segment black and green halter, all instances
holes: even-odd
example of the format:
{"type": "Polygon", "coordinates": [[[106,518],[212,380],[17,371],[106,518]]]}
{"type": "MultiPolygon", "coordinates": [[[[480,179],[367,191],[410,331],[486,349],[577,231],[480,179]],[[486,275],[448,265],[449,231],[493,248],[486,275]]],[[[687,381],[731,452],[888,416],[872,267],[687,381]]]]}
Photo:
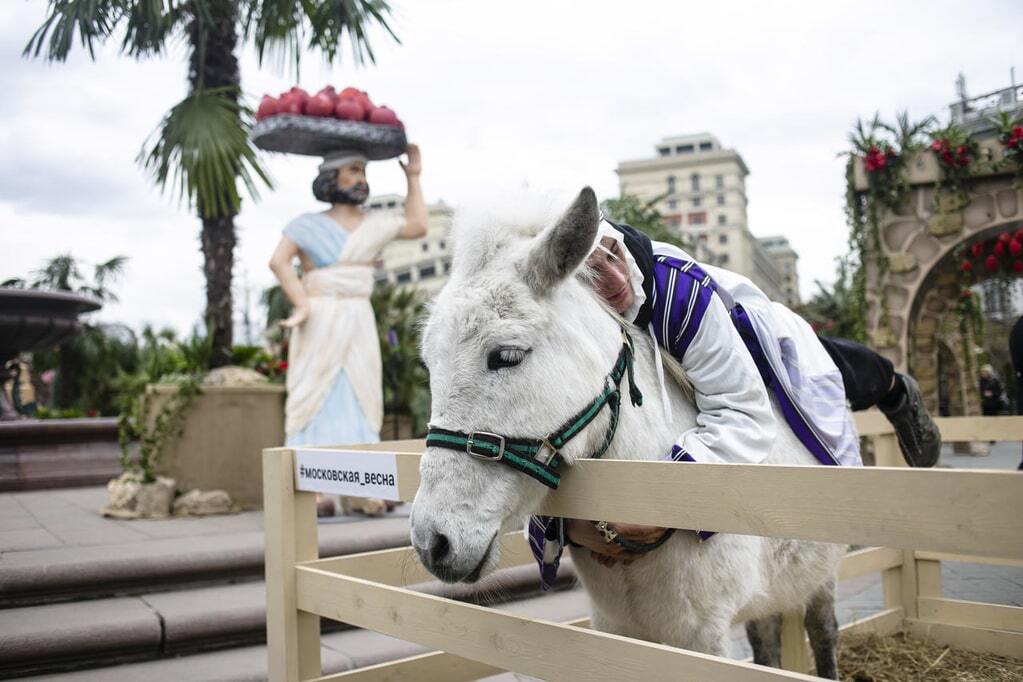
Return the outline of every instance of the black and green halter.
{"type": "Polygon", "coordinates": [[[613,440],[618,424],[621,401],[621,383],[624,377],[628,377],[630,402],[635,406],[642,405],[643,395],[634,382],[634,349],[632,339],[623,328],[622,333],[622,347],[615,364],[605,381],[604,389],[593,401],[558,430],[543,438],[530,438],[508,437],[491,432],[479,431],[465,433],[429,426],[425,446],[444,448],[466,453],[474,458],[503,463],[535,479],[553,489],[558,489],[561,477],[557,470],[564,460],[559,450],[595,419],[606,404],[610,409],[610,420],[603,443],[590,457],[599,458],[604,455],[613,440]]]}

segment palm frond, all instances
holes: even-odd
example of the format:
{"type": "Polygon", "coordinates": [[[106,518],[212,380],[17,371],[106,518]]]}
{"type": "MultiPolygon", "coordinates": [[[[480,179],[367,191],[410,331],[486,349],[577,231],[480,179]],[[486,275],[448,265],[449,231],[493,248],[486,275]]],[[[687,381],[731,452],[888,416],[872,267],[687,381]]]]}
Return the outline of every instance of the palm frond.
{"type": "Polygon", "coordinates": [[[908,111],[904,110],[896,114],[896,121],[894,126],[883,122],[879,123],[879,128],[891,134],[895,138],[896,147],[902,153],[919,151],[927,145],[923,137],[936,120],[931,116],[915,123],[911,122],[908,111]]]}
{"type": "Polygon", "coordinates": [[[152,175],[162,190],[170,188],[181,199],[197,206],[202,216],[208,218],[225,217],[237,213],[241,201],[238,186],[239,178],[250,196],[258,198],[257,180],[272,188],[272,181],[260,164],[255,149],[249,141],[252,110],[222,95],[237,91],[229,87],[196,91],[171,108],[159,128],[145,143],[137,159],[152,175]]]}
{"type": "Polygon", "coordinates": [[[29,285],[26,280],[22,278],[13,278],[0,282],[0,287],[15,288],[25,288],[29,285]]]}
{"type": "Polygon", "coordinates": [[[35,278],[31,286],[35,288],[45,288],[63,291],[74,291],[83,279],[76,260],[71,254],[62,254],[51,259],[44,264],[43,268],[33,272],[35,278]]]}
{"type": "Polygon", "coordinates": [[[126,13],[126,31],[121,50],[134,58],[140,58],[159,55],[163,52],[168,41],[189,16],[191,3],[186,0],[136,0],[129,4],[126,13]]]}
{"type": "Polygon", "coordinates": [[[97,264],[94,269],[94,281],[99,289],[105,289],[108,281],[116,280],[119,276],[123,274],[124,267],[128,260],[128,256],[120,255],[114,257],[103,263],[97,264]]]}
{"type": "Polygon", "coordinates": [[[46,18],[43,23],[34,33],[21,54],[25,57],[37,58],[44,53],[46,61],[65,61],[72,48],[77,34],[81,45],[87,49],[91,58],[95,59],[95,44],[104,42],[114,31],[117,25],[127,14],[127,0],[50,0],[46,18]]]}
{"type": "Polygon", "coordinates": [[[306,47],[319,50],[329,62],[337,59],[346,41],[356,65],[376,62],[368,31],[375,25],[380,26],[396,43],[400,41],[388,23],[391,8],[388,0],[262,0],[252,0],[243,18],[244,37],[253,39],[261,65],[267,55],[280,54],[292,62],[297,73],[302,50],[306,47]]]}

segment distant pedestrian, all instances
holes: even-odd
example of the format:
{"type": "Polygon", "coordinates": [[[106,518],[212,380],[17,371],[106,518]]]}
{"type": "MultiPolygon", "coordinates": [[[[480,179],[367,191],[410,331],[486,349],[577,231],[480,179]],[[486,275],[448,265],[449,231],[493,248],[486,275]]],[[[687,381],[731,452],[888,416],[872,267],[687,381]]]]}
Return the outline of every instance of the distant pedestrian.
{"type": "MultiPolygon", "coordinates": [[[[1016,413],[1023,416],[1023,316],[1021,316],[1014,325],[1009,336],[1009,346],[1010,356],[1014,370],[1017,400],[1016,405],[1016,413]]],[[[1020,462],[1019,470],[1023,470],[1023,457],[1020,462]]]]}

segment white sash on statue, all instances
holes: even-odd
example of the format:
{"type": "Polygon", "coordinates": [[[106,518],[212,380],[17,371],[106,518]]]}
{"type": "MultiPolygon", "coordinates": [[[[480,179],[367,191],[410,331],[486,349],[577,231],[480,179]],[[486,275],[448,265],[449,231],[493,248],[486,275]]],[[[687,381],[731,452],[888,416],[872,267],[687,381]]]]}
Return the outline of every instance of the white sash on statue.
{"type": "Polygon", "coordinates": [[[369,300],[373,285],[373,266],[340,262],[334,265],[313,270],[304,276],[303,283],[309,299],[309,316],[305,322],[292,330],[289,348],[289,363],[287,377],[286,431],[289,436],[302,430],[321,409],[340,371],[344,370],[369,425],[378,433],[382,425],[383,411],[381,360],[374,315],[369,300]]]}

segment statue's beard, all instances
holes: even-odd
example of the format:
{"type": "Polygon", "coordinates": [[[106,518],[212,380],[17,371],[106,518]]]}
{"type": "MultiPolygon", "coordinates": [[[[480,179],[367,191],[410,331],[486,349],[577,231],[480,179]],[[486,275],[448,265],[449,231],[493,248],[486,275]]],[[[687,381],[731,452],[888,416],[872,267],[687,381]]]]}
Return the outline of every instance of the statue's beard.
{"type": "Polygon", "coordinates": [[[334,188],[331,193],[330,198],[331,203],[355,205],[359,205],[365,202],[369,195],[369,185],[365,182],[360,182],[347,189],[339,187],[334,188]]]}

